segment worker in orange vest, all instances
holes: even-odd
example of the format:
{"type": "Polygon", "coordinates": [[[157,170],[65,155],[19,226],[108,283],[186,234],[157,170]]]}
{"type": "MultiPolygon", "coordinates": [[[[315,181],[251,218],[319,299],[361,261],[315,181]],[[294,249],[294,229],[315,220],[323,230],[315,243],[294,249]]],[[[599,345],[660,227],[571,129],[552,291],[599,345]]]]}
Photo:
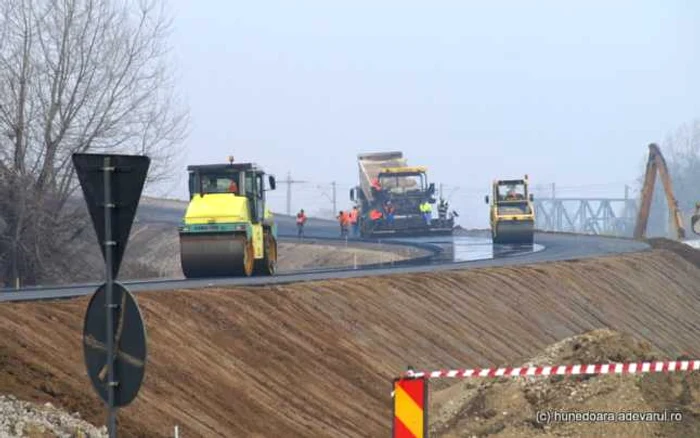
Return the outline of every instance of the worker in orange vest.
{"type": "Polygon", "coordinates": [[[378,178],[374,178],[371,182],[371,191],[373,196],[378,198],[381,197],[382,193],[382,187],[380,183],[378,178]]]}
{"type": "Polygon", "coordinates": [[[237,184],[235,180],[231,179],[230,184],[228,190],[231,193],[238,194],[238,188],[237,184]]]}
{"type": "Polygon", "coordinates": [[[382,214],[379,210],[373,209],[370,213],[370,218],[372,221],[376,221],[382,218],[382,214]]]}
{"type": "Polygon", "coordinates": [[[297,214],[296,218],[296,222],[298,230],[298,237],[303,239],[304,235],[304,226],[307,220],[307,216],[302,208],[298,214],[297,214]]]}
{"type": "Polygon", "coordinates": [[[341,210],[337,218],[339,221],[340,226],[341,230],[341,238],[346,237],[347,237],[348,228],[349,222],[349,216],[346,212],[342,211],[341,210]]]}
{"type": "Polygon", "coordinates": [[[352,211],[350,212],[349,217],[349,222],[352,227],[353,231],[353,236],[358,236],[359,234],[359,225],[358,220],[359,212],[357,206],[354,206],[352,211]]]}

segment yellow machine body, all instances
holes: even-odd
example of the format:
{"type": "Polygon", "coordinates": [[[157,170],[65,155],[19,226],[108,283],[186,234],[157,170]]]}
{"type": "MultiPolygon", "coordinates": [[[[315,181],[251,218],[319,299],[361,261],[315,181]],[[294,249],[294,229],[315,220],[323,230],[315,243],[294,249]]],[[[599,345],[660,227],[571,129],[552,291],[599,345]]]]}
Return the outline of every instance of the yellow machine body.
{"type": "Polygon", "coordinates": [[[251,224],[247,198],[227,193],[223,194],[209,194],[204,197],[194,196],[185,212],[184,222],[185,226],[196,225],[231,225],[221,230],[242,234],[246,232],[246,239],[252,240],[255,255],[254,259],[262,259],[264,255],[263,228],[261,223],[251,224]]]}
{"type": "MultiPolygon", "coordinates": [[[[264,172],[255,165],[245,164],[189,166],[190,178],[190,201],[179,229],[182,269],[187,278],[228,276],[273,275],[276,269],[277,253],[277,231],[272,214],[265,204],[264,172]]],[[[274,189],[275,184],[274,177],[269,176],[269,189],[274,189]]]]}
{"type": "Polygon", "coordinates": [[[527,175],[522,179],[500,180],[493,181],[491,195],[485,196],[485,202],[490,205],[490,224],[493,243],[498,244],[532,244],[534,240],[535,216],[532,194],[529,193],[529,182],[527,175]]]}

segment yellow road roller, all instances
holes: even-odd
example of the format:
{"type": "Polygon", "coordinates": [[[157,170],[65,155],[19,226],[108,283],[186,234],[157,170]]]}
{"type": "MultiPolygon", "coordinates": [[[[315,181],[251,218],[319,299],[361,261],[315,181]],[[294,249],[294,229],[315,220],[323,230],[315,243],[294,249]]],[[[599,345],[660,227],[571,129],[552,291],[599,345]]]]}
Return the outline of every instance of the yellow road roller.
{"type": "Polygon", "coordinates": [[[485,203],[490,205],[490,222],[493,244],[525,244],[532,245],[534,238],[535,219],[533,201],[533,195],[528,193],[529,187],[528,178],[526,174],[523,179],[500,180],[493,180],[491,197],[485,195],[485,203]]]}
{"type": "Polygon", "coordinates": [[[181,265],[183,273],[187,278],[264,275],[275,275],[277,261],[277,229],[271,213],[265,206],[266,191],[275,189],[275,176],[267,176],[261,168],[251,163],[234,163],[233,157],[229,157],[229,164],[188,165],[190,201],[179,229],[181,265]],[[268,188],[264,187],[267,180],[268,188]]]}

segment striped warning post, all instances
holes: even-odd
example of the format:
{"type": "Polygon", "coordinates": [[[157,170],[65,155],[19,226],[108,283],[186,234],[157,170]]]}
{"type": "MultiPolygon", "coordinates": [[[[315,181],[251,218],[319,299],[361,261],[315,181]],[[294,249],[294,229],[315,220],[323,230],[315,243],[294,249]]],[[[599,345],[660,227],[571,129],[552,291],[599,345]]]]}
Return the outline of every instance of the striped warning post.
{"type": "Polygon", "coordinates": [[[404,373],[403,378],[425,378],[429,379],[442,378],[451,378],[488,377],[492,378],[503,377],[567,375],[623,374],[659,373],[664,372],[690,372],[700,370],[700,360],[685,360],[681,361],[666,361],[580,365],[541,366],[521,367],[486,368],[428,371],[414,371],[410,370],[404,373]]]}
{"type": "Polygon", "coordinates": [[[394,402],[393,411],[392,438],[426,438],[428,422],[427,419],[427,399],[428,395],[427,384],[427,379],[423,378],[400,378],[394,380],[393,395],[394,402]]]}

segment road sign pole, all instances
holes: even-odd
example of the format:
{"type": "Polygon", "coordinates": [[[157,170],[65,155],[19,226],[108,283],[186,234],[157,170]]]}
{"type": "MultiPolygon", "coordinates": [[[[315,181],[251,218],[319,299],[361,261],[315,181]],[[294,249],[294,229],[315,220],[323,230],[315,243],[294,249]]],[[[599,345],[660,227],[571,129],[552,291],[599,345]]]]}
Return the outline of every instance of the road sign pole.
{"type": "Polygon", "coordinates": [[[111,172],[115,169],[111,165],[110,157],[104,157],[103,175],[104,179],[105,239],[103,243],[105,247],[106,283],[106,298],[105,302],[106,312],[107,361],[108,371],[108,379],[107,383],[108,397],[108,432],[110,438],[116,438],[116,424],[114,388],[116,382],[114,382],[114,351],[113,338],[114,334],[113,313],[115,306],[113,299],[113,270],[112,249],[115,243],[112,236],[112,208],[114,208],[112,197],[111,182],[111,172]]]}
{"type": "Polygon", "coordinates": [[[83,332],[84,357],[89,376],[95,390],[108,407],[108,430],[110,438],[117,438],[117,409],[130,403],[137,395],[143,380],[147,352],[145,326],[137,304],[129,291],[116,280],[134,219],[150,162],[150,158],[142,155],[115,155],[75,153],[72,158],[104,258],[106,281],[93,295],[85,317],[83,332]],[[119,196],[112,196],[116,190],[119,196]]]}

